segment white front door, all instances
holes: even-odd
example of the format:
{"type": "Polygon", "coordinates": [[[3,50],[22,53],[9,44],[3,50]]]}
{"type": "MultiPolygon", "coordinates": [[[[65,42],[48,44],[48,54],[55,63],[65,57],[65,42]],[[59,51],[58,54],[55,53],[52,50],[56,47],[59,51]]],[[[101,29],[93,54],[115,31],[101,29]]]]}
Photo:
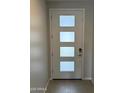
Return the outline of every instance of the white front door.
{"type": "Polygon", "coordinates": [[[84,9],[51,9],[50,12],[50,37],[51,43],[51,58],[52,66],[51,64],[52,70],[52,78],[55,79],[81,79],[83,75],[83,71],[84,67],[83,65],[84,57],[84,21],[84,9]]]}

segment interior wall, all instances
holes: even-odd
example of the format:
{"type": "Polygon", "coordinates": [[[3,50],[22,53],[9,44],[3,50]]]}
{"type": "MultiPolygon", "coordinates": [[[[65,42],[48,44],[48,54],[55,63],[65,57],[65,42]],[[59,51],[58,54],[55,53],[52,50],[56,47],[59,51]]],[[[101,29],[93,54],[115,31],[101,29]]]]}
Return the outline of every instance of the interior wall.
{"type": "Polygon", "coordinates": [[[31,93],[43,93],[43,87],[44,89],[46,85],[49,78],[49,71],[48,67],[49,69],[48,63],[49,59],[48,57],[49,53],[47,52],[49,52],[48,43],[49,39],[48,41],[48,31],[47,26],[48,28],[47,19],[47,9],[45,0],[31,0],[30,21],[31,21],[30,24],[31,25],[30,28],[31,32],[30,30],[30,72],[31,70],[30,75],[30,81],[31,93]],[[36,88],[34,89],[32,91],[32,88],[36,88]]]}
{"type": "Polygon", "coordinates": [[[92,84],[94,84],[94,62],[93,60],[92,69],[92,84]]]}
{"type": "Polygon", "coordinates": [[[52,1],[47,2],[48,7],[51,8],[85,8],[85,37],[83,38],[85,38],[84,42],[85,40],[84,45],[85,45],[84,48],[85,55],[84,56],[85,65],[84,68],[85,69],[84,76],[85,76],[84,79],[90,79],[90,81],[93,77],[92,68],[93,64],[92,66],[93,60],[93,53],[94,55],[93,50],[93,45],[94,41],[93,43],[94,39],[93,41],[94,29],[94,8],[93,4],[94,6],[93,0],[91,1],[71,1],[73,2],[69,1],[65,1],[57,2],[59,1],[54,1],[50,2],[52,1]]]}

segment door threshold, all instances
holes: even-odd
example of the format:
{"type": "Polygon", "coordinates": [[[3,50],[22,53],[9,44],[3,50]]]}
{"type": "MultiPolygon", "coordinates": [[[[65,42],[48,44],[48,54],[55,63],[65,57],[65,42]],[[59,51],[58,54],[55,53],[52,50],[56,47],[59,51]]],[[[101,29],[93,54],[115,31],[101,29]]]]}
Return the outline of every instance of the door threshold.
{"type": "Polygon", "coordinates": [[[81,79],[51,79],[54,80],[83,80],[81,79]]]}

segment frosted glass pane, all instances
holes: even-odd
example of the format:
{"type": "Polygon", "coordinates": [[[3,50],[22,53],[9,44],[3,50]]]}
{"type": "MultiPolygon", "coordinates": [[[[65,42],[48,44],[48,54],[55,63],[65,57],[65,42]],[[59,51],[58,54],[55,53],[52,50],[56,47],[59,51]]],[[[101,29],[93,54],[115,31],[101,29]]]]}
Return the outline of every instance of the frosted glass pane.
{"type": "Polygon", "coordinates": [[[75,33],[73,32],[60,32],[60,42],[74,42],[75,37],[75,33]]]}
{"type": "Polygon", "coordinates": [[[63,72],[70,71],[74,72],[74,61],[68,61],[70,62],[66,61],[61,61],[60,64],[60,70],[61,72],[65,71],[63,72]]]}
{"type": "Polygon", "coordinates": [[[60,57],[74,57],[74,47],[60,47],[60,57]]]}
{"type": "Polygon", "coordinates": [[[60,16],[60,27],[74,27],[75,25],[75,16],[60,16]]]}

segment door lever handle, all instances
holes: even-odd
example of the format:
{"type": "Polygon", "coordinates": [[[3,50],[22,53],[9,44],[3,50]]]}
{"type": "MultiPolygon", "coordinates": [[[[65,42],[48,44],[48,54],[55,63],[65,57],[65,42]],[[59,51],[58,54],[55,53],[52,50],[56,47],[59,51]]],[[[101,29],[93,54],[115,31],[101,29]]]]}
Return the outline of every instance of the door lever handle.
{"type": "Polygon", "coordinates": [[[79,48],[79,55],[77,56],[82,56],[82,52],[83,52],[82,48],[79,48]]]}

